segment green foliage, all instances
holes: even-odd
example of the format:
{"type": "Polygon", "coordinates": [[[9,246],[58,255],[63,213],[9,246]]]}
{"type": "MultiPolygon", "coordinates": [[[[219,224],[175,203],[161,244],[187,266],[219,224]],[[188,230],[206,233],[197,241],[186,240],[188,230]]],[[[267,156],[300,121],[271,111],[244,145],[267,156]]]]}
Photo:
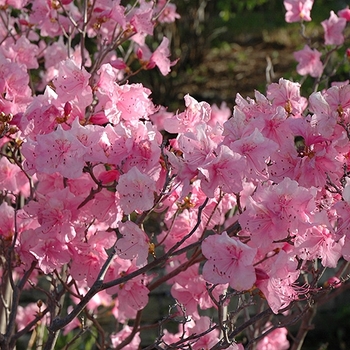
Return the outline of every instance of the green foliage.
{"type": "Polygon", "coordinates": [[[217,1],[217,7],[220,11],[220,17],[225,21],[227,21],[231,19],[234,13],[240,13],[246,11],[251,11],[260,6],[268,2],[268,0],[248,0],[244,1],[240,0],[221,0],[217,1]]]}

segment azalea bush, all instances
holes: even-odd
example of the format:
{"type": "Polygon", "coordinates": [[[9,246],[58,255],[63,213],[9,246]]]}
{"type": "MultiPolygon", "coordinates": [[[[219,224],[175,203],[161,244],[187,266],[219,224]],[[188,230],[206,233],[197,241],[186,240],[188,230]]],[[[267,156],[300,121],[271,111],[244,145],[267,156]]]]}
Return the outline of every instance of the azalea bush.
{"type": "Polygon", "coordinates": [[[350,20],[350,8],[343,9],[323,21],[324,41],[316,44],[304,29],[311,18],[312,0],[285,0],[286,22],[301,22],[305,44],[295,55],[299,76],[314,80],[314,90],[310,96],[301,96],[299,83],[281,79],[267,87],[266,94],[256,91],[254,100],[237,95],[233,112],[224,105],[216,106],[184,94],[184,110],[173,112],[152,102],[151,90],[139,83],[128,83],[139,71],[155,69],[154,74],[167,75],[180,57],[171,56],[169,38],[154,36],[154,27],[181,20],[175,5],[166,0],[123,3],[106,0],[87,1],[57,0],[49,1],[5,0],[0,6],[0,87],[1,91],[0,132],[1,137],[0,180],[0,257],[1,294],[0,305],[0,347],[5,350],[22,347],[28,349],[108,349],[168,349],[300,349],[319,305],[348,289],[350,249],[350,86],[348,81],[332,81],[338,70],[349,65],[350,52],[346,48],[347,24],[350,20]],[[171,300],[158,319],[149,321],[160,301],[159,290],[171,300]],[[155,295],[158,300],[150,308],[150,301],[155,295]]]}

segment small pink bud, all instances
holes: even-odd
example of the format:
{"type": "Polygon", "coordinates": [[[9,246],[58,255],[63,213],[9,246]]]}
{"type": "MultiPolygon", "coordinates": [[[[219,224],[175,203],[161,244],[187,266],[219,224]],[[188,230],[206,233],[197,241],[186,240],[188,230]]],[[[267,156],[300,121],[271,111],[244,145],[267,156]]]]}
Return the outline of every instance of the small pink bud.
{"type": "Polygon", "coordinates": [[[73,108],[72,107],[71,103],[67,101],[64,106],[64,112],[65,116],[69,116],[73,108]]]}

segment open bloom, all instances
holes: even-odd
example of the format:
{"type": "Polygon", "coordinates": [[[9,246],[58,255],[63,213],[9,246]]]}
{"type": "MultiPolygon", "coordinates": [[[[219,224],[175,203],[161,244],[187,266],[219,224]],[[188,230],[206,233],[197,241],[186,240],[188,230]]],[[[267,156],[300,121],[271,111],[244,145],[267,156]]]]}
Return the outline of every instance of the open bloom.
{"type": "Polygon", "coordinates": [[[313,5],[314,0],[285,0],[284,5],[287,11],[285,17],[286,22],[290,23],[294,22],[298,22],[302,20],[307,21],[311,21],[310,13],[313,5]]]}
{"type": "Polygon", "coordinates": [[[212,235],[205,239],[202,244],[202,251],[204,256],[208,259],[203,268],[203,275],[204,279],[211,283],[229,283],[232,288],[241,291],[246,290],[251,288],[255,282],[256,278],[255,271],[253,263],[257,250],[242,243],[239,239],[229,237],[225,231],[220,235],[212,235]]]}
{"type": "Polygon", "coordinates": [[[298,63],[297,68],[296,68],[299,75],[305,75],[309,74],[313,77],[319,77],[322,73],[323,69],[323,65],[320,59],[322,54],[316,49],[312,49],[306,44],[303,49],[298,51],[293,54],[298,63]]]}

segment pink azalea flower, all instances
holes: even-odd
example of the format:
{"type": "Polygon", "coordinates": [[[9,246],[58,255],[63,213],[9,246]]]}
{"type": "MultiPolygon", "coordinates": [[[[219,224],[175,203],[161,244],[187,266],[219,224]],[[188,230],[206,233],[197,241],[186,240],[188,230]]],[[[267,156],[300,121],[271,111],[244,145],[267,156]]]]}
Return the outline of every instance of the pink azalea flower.
{"type": "Polygon", "coordinates": [[[63,265],[68,263],[71,259],[71,255],[67,245],[54,238],[46,238],[43,234],[39,239],[39,234],[35,233],[38,239],[36,246],[32,247],[30,251],[37,260],[40,268],[45,274],[52,273],[55,269],[59,270],[63,265]]]}
{"type": "Polygon", "coordinates": [[[239,291],[247,290],[251,288],[255,282],[256,278],[253,261],[257,252],[257,248],[252,248],[241,242],[236,238],[230,238],[225,231],[220,235],[212,235],[205,239],[202,244],[202,251],[204,256],[208,259],[203,268],[203,278],[209,282],[214,284],[219,283],[229,283],[231,287],[239,291]]]}
{"type": "Polygon", "coordinates": [[[9,191],[16,194],[21,193],[27,195],[29,190],[29,183],[28,179],[23,171],[16,165],[12,163],[5,157],[0,157],[0,190],[5,191],[9,191]]]}
{"type": "Polygon", "coordinates": [[[165,0],[161,0],[157,2],[157,3],[155,11],[156,11],[156,17],[159,13],[160,10],[161,12],[160,16],[157,18],[160,23],[171,23],[180,18],[181,17],[176,11],[176,5],[168,2],[165,0]]]}
{"type": "Polygon", "coordinates": [[[14,209],[5,202],[3,202],[0,206],[0,237],[2,237],[2,239],[12,239],[12,237],[15,232],[14,222],[14,218],[15,214],[14,209]]]}
{"type": "MultiPolygon", "coordinates": [[[[41,302],[41,306],[39,308],[38,303],[28,303],[24,308],[20,305],[18,305],[16,316],[17,331],[19,331],[26,327],[30,322],[32,322],[39,313],[46,308],[45,304],[41,302]]],[[[48,320],[48,315],[50,314],[45,314],[38,322],[37,324],[42,324],[43,322],[45,325],[48,320]]],[[[29,330],[31,330],[36,326],[34,326],[29,330]]]]}
{"type": "Polygon", "coordinates": [[[267,161],[272,154],[278,149],[278,145],[273,141],[264,137],[257,127],[253,132],[238,140],[231,143],[229,146],[232,151],[242,155],[245,160],[245,169],[244,173],[247,177],[248,180],[262,180],[268,178],[268,172],[267,161]]]}
{"type": "MultiPolygon", "coordinates": [[[[117,333],[112,334],[111,336],[111,340],[113,347],[116,347],[121,344],[123,340],[124,340],[131,334],[132,330],[132,328],[127,325],[125,325],[122,330],[117,333]]],[[[140,344],[141,340],[139,333],[135,333],[137,334],[134,334],[131,342],[127,345],[123,347],[123,349],[128,350],[133,350],[138,349],[140,344]]]]}
{"type": "Polygon", "coordinates": [[[314,48],[313,50],[306,44],[303,49],[298,51],[294,52],[294,58],[298,61],[297,70],[298,74],[305,75],[309,74],[313,77],[320,77],[323,71],[323,65],[320,59],[322,54],[314,48]]]}
{"type": "Polygon", "coordinates": [[[118,198],[119,196],[119,202],[122,209],[126,215],[130,214],[135,210],[143,211],[148,210],[152,208],[154,204],[154,193],[156,189],[154,180],[147,175],[140,172],[137,167],[133,167],[126,173],[121,175],[118,183],[116,187],[118,198]]]}
{"type": "Polygon", "coordinates": [[[278,83],[273,83],[268,86],[267,93],[267,97],[271,102],[272,100],[273,106],[280,106],[284,108],[289,114],[298,115],[303,113],[307,106],[307,99],[300,95],[300,89],[301,85],[298,83],[292,82],[286,79],[280,78],[278,83]]]}
{"type": "Polygon", "coordinates": [[[123,223],[119,223],[118,227],[121,234],[122,238],[118,239],[116,246],[117,252],[119,256],[123,259],[132,259],[136,258],[136,265],[140,266],[144,265],[147,261],[149,246],[149,239],[145,232],[139,228],[136,224],[130,221],[128,221],[123,223]]]}
{"type": "Polygon", "coordinates": [[[169,68],[176,64],[178,60],[176,60],[172,62],[169,60],[170,53],[169,46],[169,40],[167,37],[163,37],[162,42],[152,54],[149,59],[149,61],[146,67],[146,68],[151,69],[157,66],[162,74],[163,76],[167,75],[172,70],[169,68]]]}
{"type": "Polygon", "coordinates": [[[245,210],[239,218],[240,226],[252,233],[252,242],[257,247],[266,247],[274,241],[278,241],[287,237],[289,233],[303,227],[312,219],[312,211],[315,206],[313,193],[307,189],[298,185],[297,181],[293,181],[286,177],[283,181],[276,185],[271,185],[259,188],[253,197],[249,199],[245,210]]]}
{"type": "Polygon", "coordinates": [[[202,123],[206,123],[210,120],[211,114],[211,108],[209,104],[205,101],[199,102],[188,94],[184,98],[186,108],[184,112],[175,115],[168,119],[164,120],[164,129],[170,133],[177,133],[189,131],[195,131],[197,125],[202,123]]]}
{"type": "Polygon", "coordinates": [[[332,10],[330,13],[330,18],[327,20],[325,20],[321,23],[324,29],[325,45],[342,45],[344,42],[344,37],[343,32],[345,28],[347,20],[344,18],[339,18],[332,10]]]}
{"type": "Polygon", "coordinates": [[[348,5],[347,7],[343,9],[338,11],[338,13],[337,13],[340,18],[345,18],[347,22],[350,21],[350,10],[348,5]]]}
{"type": "Polygon", "coordinates": [[[35,148],[36,159],[34,161],[37,171],[50,174],[58,172],[63,176],[72,179],[80,177],[82,174],[85,163],[83,157],[86,151],[85,148],[69,130],[66,131],[62,129],[61,125],[58,125],[57,129],[51,133],[37,136],[37,142],[35,148]]]}
{"type": "Polygon", "coordinates": [[[92,102],[92,92],[91,88],[89,84],[89,79],[91,75],[83,68],[78,67],[76,63],[71,59],[67,59],[60,62],[57,75],[53,82],[56,88],[56,91],[60,99],[67,100],[73,99],[76,95],[80,100],[82,95],[89,103],[88,104],[92,102]]]}
{"type": "MultiPolygon", "coordinates": [[[[150,291],[145,285],[148,280],[146,275],[140,275],[122,284],[107,289],[107,293],[111,295],[118,294],[119,304],[119,311],[127,316],[135,315],[135,310],[142,310],[147,304],[149,299],[148,295],[150,291]]],[[[113,280],[127,275],[137,270],[139,268],[135,265],[135,261],[121,259],[118,255],[113,261],[106,275],[106,280],[113,280]]]]}
{"type": "Polygon", "coordinates": [[[284,0],[284,4],[285,8],[287,11],[285,17],[286,22],[290,23],[294,22],[298,22],[303,20],[306,21],[311,21],[310,13],[313,5],[314,0],[284,0]]]}
{"type": "Polygon", "coordinates": [[[225,193],[239,193],[242,189],[242,182],[241,173],[245,167],[245,163],[243,157],[238,153],[234,152],[223,144],[217,151],[217,156],[209,163],[198,168],[205,177],[201,180],[202,189],[208,197],[213,198],[215,194],[215,188],[220,187],[225,193]]]}
{"type": "MultiPolygon", "coordinates": [[[[290,344],[287,338],[288,330],[284,327],[279,327],[281,328],[277,328],[264,337],[264,338],[257,343],[257,345],[256,349],[259,350],[288,350],[290,345],[290,344]]],[[[267,323],[265,327],[265,330],[271,329],[272,325],[271,323],[267,323]]]]}
{"type": "Polygon", "coordinates": [[[78,281],[86,280],[89,287],[94,283],[103,264],[106,261],[107,257],[106,249],[112,247],[115,242],[115,236],[109,232],[99,231],[89,238],[87,242],[79,242],[78,239],[74,241],[71,247],[72,258],[70,271],[73,278],[78,281]]]}
{"type": "MultiPolygon", "coordinates": [[[[172,283],[171,294],[176,300],[186,308],[186,314],[193,317],[195,319],[199,319],[198,307],[202,310],[210,308],[215,306],[214,303],[210,297],[207,288],[207,283],[198,272],[199,264],[195,264],[190,267],[186,271],[182,272],[174,278],[175,283],[172,283]]],[[[224,293],[224,292],[228,285],[217,285],[213,291],[213,295],[216,300],[219,300],[219,296],[224,293]]]]}
{"type": "Polygon", "coordinates": [[[307,260],[311,260],[315,259],[320,258],[323,266],[326,267],[335,268],[342,254],[343,240],[339,240],[339,237],[325,227],[321,226],[316,226],[306,230],[304,234],[296,236],[295,245],[296,250],[300,252],[298,254],[302,259],[307,260]]]}
{"type": "Polygon", "coordinates": [[[132,29],[137,33],[147,34],[149,35],[153,35],[154,26],[154,22],[152,20],[153,12],[152,5],[151,3],[143,2],[143,6],[142,6],[134,11],[131,12],[132,19],[131,17],[130,22],[131,26],[132,24],[132,29]]]}
{"type": "Polygon", "coordinates": [[[278,254],[266,260],[262,263],[263,273],[258,274],[257,277],[256,285],[264,295],[272,311],[276,314],[278,313],[280,309],[287,307],[293,300],[297,300],[299,298],[299,294],[304,294],[308,292],[308,289],[296,286],[295,283],[299,276],[300,272],[297,268],[297,261],[294,256],[290,256],[281,249],[278,254]]]}

